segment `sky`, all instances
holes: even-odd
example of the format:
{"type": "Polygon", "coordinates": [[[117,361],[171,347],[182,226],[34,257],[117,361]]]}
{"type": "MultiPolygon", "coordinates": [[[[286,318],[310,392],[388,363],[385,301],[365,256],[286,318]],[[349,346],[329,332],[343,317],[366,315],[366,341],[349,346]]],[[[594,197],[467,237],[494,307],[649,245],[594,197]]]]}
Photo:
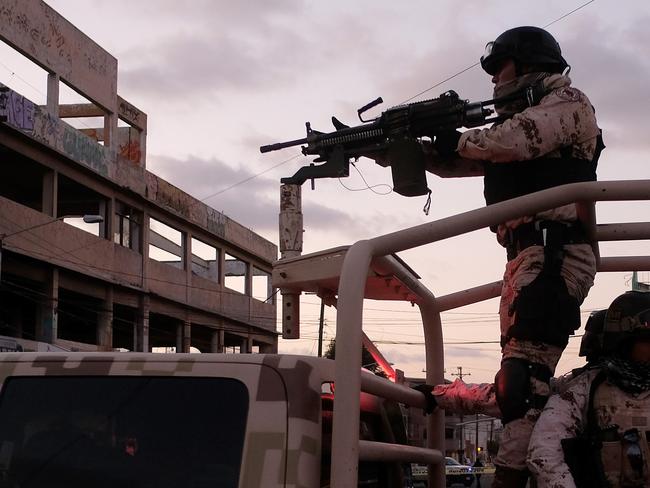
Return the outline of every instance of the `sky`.
{"type": "MultiPolygon", "coordinates": [[[[648,58],[650,3],[640,0],[622,3],[611,0],[579,0],[407,1],[370,0],[321,2],[301,0],[254,1],[198,0],[187,2],[164,0],[47,0],[50,5],[118,59],[118,94],[148,114],[147,168],[277,244],[280,181],[311,161],[296,148],[261,155],[258,146],[303,137],[307,120],[315,130],[330,131],[332,114],[347,123],[357,124],[356,110],[381,95],[385,102],[368,115],[404,102],[433,98],[450,89],[473,101],[492,98],[491,79],[476,64],[486,44],[506,29],[520,25],[546,26],[561,44],[575,86],[590,96],[607,144],[598,171],[600,180],[646,179],[650,148],[648,125],[650,62],[648,58]]],[[[362,158],[346,179],[316,180],[316,191],[303,187],[304,253],[342,245],[482,207],[482,181],[476,178],[446,179],[428,175],[433,200],[429,216],[422,212],[426,197],[407,198],[390,192],[390,171],[362,158]]],[[[436,296],[501,279],[506,256],[489,231],[485,230],[400,253],[436,296]]],[[[448,378],[461,365],[472,381],[491,381],[499,366],[499,344],[462,344],[480,341],[499,341],[496,299],[442,314],[448,378]]],[[[390,361],[409,376],[423,376],[423,345],[417,310],[408,304],[366,303],[364,329],[390,361]]],[[[302,298],[302,340],[280,342],[280,351],[315,354],[319,299],[309,295],[302,298]]],[[[629,287],[630,273],[601,273],[583,307],[584,320],[591,310],[607,307],[613,298],[629,287]]],[[[0,80],[37,102],[44,92],[29,70],[11,56],[1,56],[0,80]]],[[[644,221],[650,209],[646,203],[597,205],[598,222],[644,221]]],[[[649,242],[601,244],[601,255],[640,254],[649,242]]],[[[571,340],[557,369],[561,373],[582,364],[578,338],[571,340]]],[[[335,312],[327,309],[326,339],[335,335],[335,312]]]]}

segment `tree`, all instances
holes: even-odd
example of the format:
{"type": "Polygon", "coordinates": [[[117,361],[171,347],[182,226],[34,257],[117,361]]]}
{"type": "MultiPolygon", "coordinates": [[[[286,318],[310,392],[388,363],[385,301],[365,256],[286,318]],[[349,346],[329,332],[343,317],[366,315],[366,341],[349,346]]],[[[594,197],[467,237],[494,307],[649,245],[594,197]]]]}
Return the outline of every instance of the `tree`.
{"type": "MultiPolygon", "coordinates": [[[[387,378],[386,374],[375,360],[366,347],[362,345],[362,355],[361,366],[366,369],[370,371],[376,375],[382,377],[387,378]]],[[[335,359],[335,339],[331,339],[323,356],[330,359],[335,359]]]]}

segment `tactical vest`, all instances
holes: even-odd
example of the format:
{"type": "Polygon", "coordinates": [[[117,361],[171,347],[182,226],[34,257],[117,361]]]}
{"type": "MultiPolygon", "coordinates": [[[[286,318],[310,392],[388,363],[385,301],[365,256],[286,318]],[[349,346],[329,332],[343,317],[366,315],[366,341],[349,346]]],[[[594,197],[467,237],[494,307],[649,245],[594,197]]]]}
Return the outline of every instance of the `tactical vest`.
{"type": "Polygon", "coordinates": [[[543,157],[531,160],[501,163],[486,162],[484,170],[484,197],[488,205],[565,184],[596,180],[596,169],[599,152],[597,149],[595,158],[591,161],[571,157],[567,155],[557,158],[543,157]]]}
{"type": "Polygon", "coordinates": [[[650,393],[646,392],[638,396],[631,395],[605,381],[597,387],[593,396],[593,410],[600,432],[599,436],[602,442],[601,455],[602,465],[606,480],[612,488],[650,487],[650,450],[649,446],[650,430],[650,393]],[[635,431],[637,436],[624,435],[635,431]]]}

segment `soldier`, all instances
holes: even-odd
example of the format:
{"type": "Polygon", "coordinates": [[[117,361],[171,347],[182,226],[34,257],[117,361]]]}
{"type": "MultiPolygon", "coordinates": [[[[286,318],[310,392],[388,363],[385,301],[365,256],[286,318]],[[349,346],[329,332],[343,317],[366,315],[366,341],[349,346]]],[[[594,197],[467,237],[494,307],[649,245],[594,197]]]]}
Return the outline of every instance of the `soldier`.
{"type": "MultiPolygon", "coordinates": [[[[430,391],[433,397],[429,399],[432,407],[437,406],[451,412],[466,414],[481,414],[501,418],[501,412],[497,403],[495,392],[494,383],[468,384],[457,378],[452,384],[445,384],[417,388],[426,393],[430,391]]],[[[592,313],[586,323],[584,336],[581,341],[579,356],[586,358],[587,364],[580,368],[575,369],[560,377],[550,378],[551,393],[560,393],[567,389],[577,377],[597,366],[601,356],[602,338],[603,328],[606,310],[600,310],[592,313]]]]}
{"type": "MultiPolygon", "coordinates": [[[[597,160],[603,147],[593,108],[585,94],[573,87],[568,76],[569,67],[556,40],[545,30],[535,27],[519,27],[506,31],[487,45],[480,63],[494,83],[495,108],[502,120],[489,128],[439,134],[432,145],[424,146],[429,171],[444,177],[483,175],[486,203],[491,204],[563,184],[595,180],[597,160]]],[[[592,285],[596,269],[595,257],[577,216],[576,205],[570,204],[513,220],[494,227],[499,242],[507,249],[508,262],[504,273],[500,307],[502,358],[501,368],[495,378],[496,398],[505,427],[495,464],[497,468],[493,487],[525,487],[528,476],[525,459],[530,433],[550,393],[549,382],[570,335],[580,325],[579,308],[592,285]]]]}
{"type": "Polygon", "coordinates": [[[583,375],[565,392],[550,399],[534,429],[531,439],[528,463],[536,478],[539,488],[601,487],[650,487],[650,336],[650,293],[631,291],[616,298],[608,310],[605,321],[603,351],[605,358],[600,368],[583,375]],[[578,461],[570,467],[564,457],[578,461]],[[592,454],[592,459],[584,459],[585,454],[592,454]],[[573,450],[570,445],[583,447],[573,450]]]}

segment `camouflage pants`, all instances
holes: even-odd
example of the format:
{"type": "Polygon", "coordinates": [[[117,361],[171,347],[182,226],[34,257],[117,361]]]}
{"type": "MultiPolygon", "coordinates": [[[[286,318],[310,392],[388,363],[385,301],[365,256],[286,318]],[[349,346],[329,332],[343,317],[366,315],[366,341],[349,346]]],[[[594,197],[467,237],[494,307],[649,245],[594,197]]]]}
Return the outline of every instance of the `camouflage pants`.
{"type": "MultiPolygon", "coordinates": [[[[512,311],[514,302],[522,288],[530,284],[538,275],[543,268],[544,260],[543,247],[534,246],[526,249],[508,263],[504,274],[500,308],[501,335],[506,337],[516,318],[512,311]]],[[[523,417],[509,422],[504,427],[495,464],[519,470],[526,470],[526,458],[529,440],[535,423],[542,412],[538,409],[530,409],[523,417]]],[[[578,303],[582,303],[592,285],[596,270],[595,258],[590,246],[586,244],[566,245],[561,274],[570,295],[576,299],[578,303]]],[[[512,338],[502,349],[502,359],[511,358],[520,358],[532,363],[544,365],[553,373],[563,351],[563,348],[540,342],[512,338]]],[[[531,376],[530,381],[531,393],[542,396],[550,396],[549,384],[531,376]]]]}

